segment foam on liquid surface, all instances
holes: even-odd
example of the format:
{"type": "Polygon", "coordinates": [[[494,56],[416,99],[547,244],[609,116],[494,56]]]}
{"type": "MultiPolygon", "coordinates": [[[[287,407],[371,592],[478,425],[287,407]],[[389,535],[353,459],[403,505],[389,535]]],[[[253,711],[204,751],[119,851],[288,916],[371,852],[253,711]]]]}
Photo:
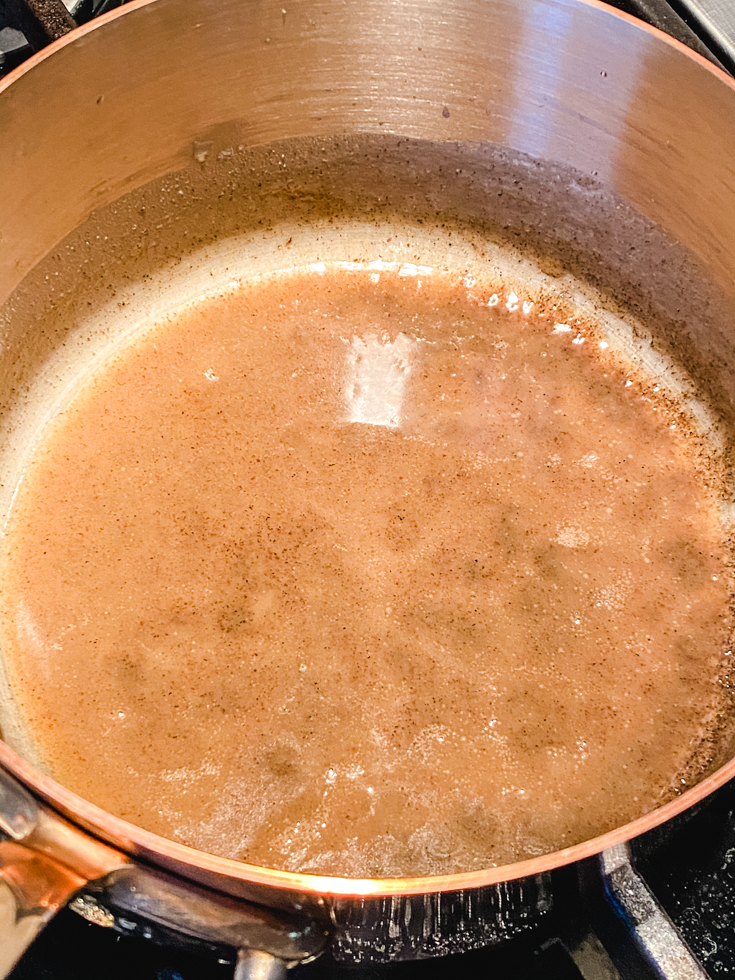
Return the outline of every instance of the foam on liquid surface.
{"type": "Polygon", "coordinates": [[[682,785],[725,698],[719,682],[729,635],[729,572],[717,510],[694,459],[697,440],[654,388],[577,330],[518,299],[499,302],[491,287],[418,268],[388,270],[376,263],[359,275],[325,267],[264,278],[163,324],[114,359],[53,425],[20,487],[10,528],[4,622],[13,685],[49,771],[78,793],[149,829],[212,852],[271,867],[347,875],[434,874],[501,864],[563,847],[621,825],[669,798],[682,785]]]}

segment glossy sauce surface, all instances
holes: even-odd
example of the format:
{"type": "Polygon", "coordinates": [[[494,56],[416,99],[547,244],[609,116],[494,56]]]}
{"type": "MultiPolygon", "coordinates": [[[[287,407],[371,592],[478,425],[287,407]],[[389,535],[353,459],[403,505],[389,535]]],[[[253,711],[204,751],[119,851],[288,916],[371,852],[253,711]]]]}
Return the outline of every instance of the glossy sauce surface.
{"type": "Polygon", "coordinates": [[[411,276],[389,271],[293,271],[252,283],[164,322],[110,362],[51,427],[20,488],[9,529],[3,617],[11,680],[48,770],[77,793],[148,829],[212,852],[271,867],[336,874],[381,876],[445,873],[501,864],[566,846],[623,824],[668,799],[707,757],[707,734],[727,707],[721,681],[730,628],[728,560],[716,508],[695,459],[699,443],[649,381],[623,368],[589,331],[450,275],[429,275],[413,267],[411,276]]]}

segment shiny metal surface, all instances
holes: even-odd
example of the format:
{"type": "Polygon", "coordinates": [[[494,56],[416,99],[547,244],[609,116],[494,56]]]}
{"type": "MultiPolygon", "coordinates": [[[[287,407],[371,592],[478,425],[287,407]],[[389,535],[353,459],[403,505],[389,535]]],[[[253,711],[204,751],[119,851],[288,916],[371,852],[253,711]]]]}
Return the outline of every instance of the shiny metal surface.
{"type": "Polygon", "coordinates": [[[27,947],[58,910],[66,903],[85,880],[69,869],[51,860],[42,858],[36,853],[18,844],[2,841],[0,845],[0,937],[0,976],[7,976],[27,947]]]}
{"type": "MultiPolygon", "coordinates": [[[[0,266],[2,409],[5,439],[10,445],[31,388],[69,337],[53,317],[109,298],[129,283],[174,262],[184,234],[212,241],[235,232],[226,223],[247,201],[227,206],[235,184],[208,167],[218,158],[280,140],[310,140],[312,157],[322,138],[394,137],[384,166],[379,153],[338,157],[348,187],[350,174],[373,209],[395,190],[402,209],[446,207],[458,220],[476,215],[514,240],[553,245],[553,264],[570,257],[623,304],[660,315],[660,343],[685,362],[708,404],[720,416],[726,442],[735,416],[735,171],[735,92],[732,81],[674,43],[599,4],[577,0],[480,0],[342,3],[294,0],[283,7],[260,0],[134,0],[123,12],[105,16],[35,57],[0,85],[0,266]],[[176,170],[189,174],[198,198],[193,206],[140,196],[134,212],[116,200],[176,170]],[[75,244],[53,250],[89,218],[75,244]],[[415,156],[406,166],[403,138],[415,156]],[[626,224],[621,200],[633,208],[626,224]]],[[[194,851],[127,824],[67,791],[3,743],[0,762],[62,812],[116,847],[235,896],[321,916],[340,899],[356,911],[384,899],[502,889],[514,882],[543,893],[546,872],[621,843],[687,808],[735,774],[734,761],[655,813],[595,840],[508,867],[443,877],[373,880],[310,876],[253,867],[194,851]]],[[[284,173],[263,205],[293,207],[309,217],[307,164],[298,184],[284,173]]],[[[323,178],[317,154],[310,174],[323,178]]]]}
{"type": "Polygon", "coordinates": [[[729,0],[686,0],[685,8],[690,24],[696,26],[700,35],[714,42],[713,46],[720,49],[728,58],[730,66],[735,66],[735,10],[729,0]]]}
{"type": "Polygon", "coordinates": [[[82,891],[81,898],[89,904],[94,903],[116,916],[131,917],[138,921],[172,930],[184,937],[191,937],[245,951],[266,952],[269,956],[291,965],[313,959],[325,949],[328,939],[328,931],[305,916],[279,916],[264,908],[259,908],[201,889],[197,889],[175,877],[134,865],[117,869],[89,884],[82,891]]]}
{"type": "Polygon", "coordinates": [[[125,857],[66,823],[39,804],[6,773],[0,773],[0,827],[13,839],[0,841],[0,976],[6,976],[35,937],[55,914],[89,878],[104,874],[126,863],[125,857]]]}
{"type": "Polygon", "coordinates": [[[5,298],[33,262],[95,208],[153,177],[187,163],[193,140],[203,143],[217,124],[232,123],[241,138],[251,144],[281,138],[337,132],[387,132],[438,140],[486,140],[561,162],[613,183],[628,199],[703,256],[723,263],[723,280],[732,270],[720,251],[729,234],[722,209],[713,205],[728,168],[718,169],[714,160],[731,157],[733,139],[730,82],[669,42],[601,6],[556,0],[486,5],[479,2],[386,5],[378,0],[359,5],[314,7],[308,0],[295,0],[286,12],[261,2],[215,6],[205,0],[131,3],[124,14],[108,15],[58,44],[58,55],[37,56],[3,82],[2,120],[9,130],[2,144],[4,226],[0,252],[0,298],[5,298]],[[111,80],[104,66],[135,46],[136,71],[111,80]],[[683,133],[676,154],[665,149],[669,134],[683,133]],[[50,169],[49,157],[69,162],[50,169]],[[382,48],[379,63],[373,58],[376,44],[382,48]]]}
{"type": "Polygon", "coordinates": [[[707,975],[643,880],[633,866],[629,847],[624,843],[605,850],[599,858],[607,900],[614,906],[616,913],[624,918],[647,966],[664,980],[707,980],[707,975]]]}
{"type": "Polygon", "coordinates": [[[0,772],[0,830],[14,841],[19,842],[29,835],[34,830],[38,823],[39,813],[38,805],[31,795],[19,782],[5,772],[0,772]]]}
{"type": "Polygon", "coordinates": [[[248,951],[241,954],[238,959],[234,980],[282,980],[287,974],[285,965],[281,962],[266,954],[248,951]]]}

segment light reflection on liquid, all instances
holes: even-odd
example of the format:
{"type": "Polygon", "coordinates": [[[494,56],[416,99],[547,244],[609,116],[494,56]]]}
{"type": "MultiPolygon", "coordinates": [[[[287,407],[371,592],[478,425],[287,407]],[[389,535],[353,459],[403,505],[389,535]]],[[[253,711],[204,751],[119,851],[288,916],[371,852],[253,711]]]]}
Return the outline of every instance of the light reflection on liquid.
{"type": "Polygon", "coordinates": [[[345,393],[347,421],[352,422],[398,428],[401,422],[403,405],[412,364],[415,360],[418,340],[400,333],[393,342],[370,335],[365,337],[353,337],[348,345],[346,354],[347,382],[344,389],[345,393]]]}

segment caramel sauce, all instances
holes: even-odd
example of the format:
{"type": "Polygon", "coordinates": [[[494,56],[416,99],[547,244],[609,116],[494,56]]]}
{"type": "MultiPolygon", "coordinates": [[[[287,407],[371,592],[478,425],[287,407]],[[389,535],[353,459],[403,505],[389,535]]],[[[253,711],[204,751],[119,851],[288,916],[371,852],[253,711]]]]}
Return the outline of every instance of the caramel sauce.
{"type": "Polygon", "coordinates": [[[215,853],[270,867],[332,874],[384,876],[444,873],[501,864],[567,846],[623,824],[672,797],[725,701],[720,679],[730,629],[728,560],[716,507],[695,459],[697,441],[650,381],[624,368],[590,333],[446,275],[331,270],[277,274],[180,313],[115,356],[49,428],[20,487],[10,522],[4,591],[4,627],[13,687],[48,771],[76,792],[147,829],[215,853]]]}

